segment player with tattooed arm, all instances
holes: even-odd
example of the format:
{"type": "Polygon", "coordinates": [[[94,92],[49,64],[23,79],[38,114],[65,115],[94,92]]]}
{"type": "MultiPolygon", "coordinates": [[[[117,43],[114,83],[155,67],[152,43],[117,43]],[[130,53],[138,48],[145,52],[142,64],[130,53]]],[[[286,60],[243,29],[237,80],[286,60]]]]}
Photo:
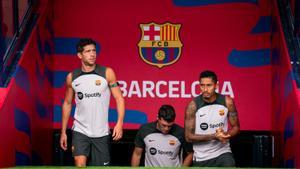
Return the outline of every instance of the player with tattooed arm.
{"type": "Polygon", "coordinates": [[[203,71],[200,75],[199,79],[200,83],[200,87],[202,94],[193,99],[187,106],[185,114],[185,135],[187,142],[192,142],[194,151],[193,162],[193,166],[202,167],[231,167],[235,166],[235,161],[230,146],[229,139],[237,135],[240,129],[238,115],[233,99],[228,96],[224,96],[215,92],[218,87],[218,82],[216,74],[211,71],[203,71]]]}

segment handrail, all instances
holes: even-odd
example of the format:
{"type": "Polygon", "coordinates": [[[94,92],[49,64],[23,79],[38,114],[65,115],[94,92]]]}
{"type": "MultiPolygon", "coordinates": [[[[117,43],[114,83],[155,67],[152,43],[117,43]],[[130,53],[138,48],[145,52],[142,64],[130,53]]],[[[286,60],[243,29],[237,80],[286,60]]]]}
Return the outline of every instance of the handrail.
{"type": "MultiPolygon", "coordinates": [[[[13,3],[13,17],[15,28],[14,35],[10,44],[7,48],[3,56],[3,60],[4,61],[0,62],[2,69],[0,73],[0,87],[6,87],[8,84],[10,80],[11,72],[13,71],[19,55],[20,55],[20,51],[19,51],[22,45],[23,44],[21,44],[24,38],[26,26],[32,16],[34,3],[33,2],[32,0],[29,0],[28,2],[26,11],[21,23],[19,23],[18,0],[14,0],[13,3]]],[[[35,3],[38,3],[38,1],[34,1],[35,3]]]]}
{"type": "Polygon", "coordinates": [[[277,0],[278,5],[280,14],[280,16],[287,45],[289,52],[291,63],[293,74],[298,88],[300,88],[300,40],[298,36],[296,36],[295,31],[295,19],[291,8],[290,1],[286,0],[286,1],[281,0],[277,0]]]}

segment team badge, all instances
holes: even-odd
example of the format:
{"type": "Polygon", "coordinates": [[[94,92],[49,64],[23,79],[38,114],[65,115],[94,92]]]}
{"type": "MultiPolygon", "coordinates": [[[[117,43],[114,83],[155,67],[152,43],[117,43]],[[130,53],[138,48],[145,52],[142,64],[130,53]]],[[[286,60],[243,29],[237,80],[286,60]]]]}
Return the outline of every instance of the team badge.
{"type": "Polygon", "coordinates": [[[169,140],[169,145],[175,145],[176,141],[174,140],[169,140]]]}
{"type": "Polygon", "coordinates": [[[96,80],[95,83],[95,85],[99,86],[100,84],[101,86],[101,80],[96,80]]]}
{"type": "Polygon", "coordinates": [[[179,37],[179,31],[182,24],[172,24],[167,22],[163,24],[157,24],[152,22],[148,24],[140,24],[141,32],[142,34],[140,42],[138,43],[139,51],[140,56],[145,63],[155,66],[159,68],[173,64],[180,58],[181,52],[182,44],[179,37]]]}
{"type": "Polygon", "coordinates": [[[219,115],[222,116],[226,113],[225,112],[224,109],[220,109],[222,110],[219,110],[219,115]]]}

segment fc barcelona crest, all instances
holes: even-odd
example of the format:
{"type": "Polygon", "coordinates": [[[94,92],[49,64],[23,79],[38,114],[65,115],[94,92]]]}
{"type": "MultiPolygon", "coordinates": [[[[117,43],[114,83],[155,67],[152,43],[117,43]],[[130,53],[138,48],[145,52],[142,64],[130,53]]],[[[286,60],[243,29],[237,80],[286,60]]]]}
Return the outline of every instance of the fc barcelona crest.
{"type": "Polygon", "coordinates": [[[181,25],[179,24],[163,23],[165,24],[157,24],[152,22],[148,24],[140,24],[141,32],[142,34],[141,39],[138,45],[140,57],[148,64],[161,68],[172,64],[176,62],[179,58],[181,54],[181,49],[183,45],[182,44],[179,37],[179,32],[181,25]]]}

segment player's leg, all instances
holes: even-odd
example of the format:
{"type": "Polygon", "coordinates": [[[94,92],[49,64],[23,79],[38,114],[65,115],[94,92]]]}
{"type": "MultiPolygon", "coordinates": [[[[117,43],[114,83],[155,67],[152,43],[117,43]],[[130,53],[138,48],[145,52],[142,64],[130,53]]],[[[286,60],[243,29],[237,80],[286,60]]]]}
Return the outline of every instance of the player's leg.
{"type": "Polygon", "coordinates": [[[106,166],[110,165],[110,144],[110,135],[98,138],[92,138],[91,141],[91,154],[90,158],[89,165],[96,166],[106,166]]]}
{"type": "Polygon", "coordinates": [[[87,159],[87,157],[83,155],[78,155],[80,156],[74,156],[74,160],[76,168],[77,167],[86,167],[87,159]]]}
{"type": "Polygon", "coordinates": [[[90,152],[90,138],[81,133],[74,131],[73,130],[72,137],[72,153],[74,158],[75,166],[79,167],[83,167],[86,166],[87,162],[87,157],[89,156],[90,152]]]}
{"type": "Polygon", "coordinates": [[[234,154],[227,152],[229,153],[225,153],[221,155],[218,158],[217,156],[216,162],[216,166],[227,167],[235,167],[235,161],[233,155],[234,154]]]}

